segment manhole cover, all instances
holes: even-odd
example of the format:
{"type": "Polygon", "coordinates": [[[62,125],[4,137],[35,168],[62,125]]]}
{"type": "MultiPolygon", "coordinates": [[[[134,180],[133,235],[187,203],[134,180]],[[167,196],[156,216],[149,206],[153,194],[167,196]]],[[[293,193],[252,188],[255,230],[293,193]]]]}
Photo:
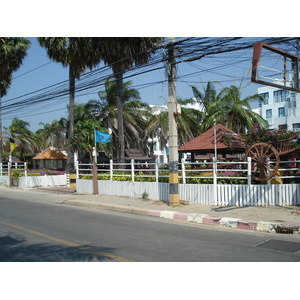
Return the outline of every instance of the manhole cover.
{"type": "Polygon", "coordinates": [[[292,242],[280,240],[271,239],[256,246],[261,247],[276,250],[278,250],[290,252],[295,252],[299,250],[300,250],[300,243],[298,242],[292,242]]]}

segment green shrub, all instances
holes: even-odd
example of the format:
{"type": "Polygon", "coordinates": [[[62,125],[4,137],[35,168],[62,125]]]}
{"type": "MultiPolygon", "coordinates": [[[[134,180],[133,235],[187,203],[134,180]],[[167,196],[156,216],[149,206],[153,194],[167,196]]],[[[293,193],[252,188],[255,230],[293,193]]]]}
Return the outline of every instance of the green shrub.
{"type": "Polygon", "coordinates": [[[143,191],[142,198],[144,200],[149,200],[149,194],[145,191],[144,193],[143,191]]]}
{"type": "Polygon", "coordinates": [[[149,175],[151,174],[146,174],[142,172],[139,172],[135,174],[134,180],[140,182],[155,182],[156,180],[156,179],[154,174],[149,175]],[[150,176],[147,176],[148,175],[150,176]]]}
{"type": "Polygon", "coordinates": [[[40,176],[42,175],[38,172],[33,172],[35,173],[27,173],[27,176],[40,176]]]}
{"type": "MultiPolygon", "coordinates": [[[[212,172],[186,172],[186,179],[186,183],[193,184],[213,184],[212,172]],[[211,177],[209,178],[203,178],[205,177],[211,177]]],[[[226,172],[226,171],[218,174],[219,178],[217,179],[217,184],[246,184],[247,180],[245,179],[241,180],[236,177],[246,176],[242,173],[234,172],[226,172]],[[230,178],[220,178],[223,174],[224,177],[232,177],[230,178]]],[[[134,180],[137,182],[155,182],[156,180],[155,176],[147,173],[139,172],[135,174],[134,180]],[[145,175],[150,175],[146,177],[145,175]]],[[[118,172],[114,172],[112,180],[117,181],[132,181],[131,173],[127,172],[118,172]]],[[[168,183],[169,181],[169,171],[165,170],[166,171],[160,171],[158,181],[168,183]]],[[[97,176],[97,180],[110,180],[110,173],[104,173],[97,176]]],[[[92,175],[82,175],[78,178],[83,179],[90,180],[94,179],[92,175]]],[[[179,183],[182,183],[182,177],[179,177],[179,183]]],[[[181,175],[181,172],[178,173],[181,175]]]]}
{"type": "Polygon", "coordinates": [[[116,181],[131,181],[131,179],[132,181],[131,176],[113,176],[113,180],[116,181]]]}
{"type": "Polygon", "coordinates": [[[82,175],[78,177],[80,178],[78,179],[88,180],[92,180],[93,176],[91,175],[82,175]]]}
{"type": "Polygon", "coordinates": [[[12,178],[18,180],[21,175],[20,170],[18,169],[13,169],[12,172],[12,178]]]}

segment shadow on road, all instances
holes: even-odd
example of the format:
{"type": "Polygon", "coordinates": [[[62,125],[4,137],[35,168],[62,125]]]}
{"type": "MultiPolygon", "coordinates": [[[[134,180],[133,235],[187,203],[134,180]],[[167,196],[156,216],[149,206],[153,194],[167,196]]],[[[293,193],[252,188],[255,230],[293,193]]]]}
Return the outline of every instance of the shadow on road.
{"type": "MultiPolygon", "coordinates": [[[[5,236],[0,236],[0,262],[89,262],[110,261],[114,261],[114,260],[105,256],[98,255],[75,247],[61,245],[57,245],[48,243],[34,244],[28,244],[25,239],[15,234],[10,234],[5,236]]],[[[95,250],[111,254],[114,252],[112,248],[101,247],[97,247],[95,250]]],[[[83,245],[87,247],[92,248],[90,245],[83,245]]]]}

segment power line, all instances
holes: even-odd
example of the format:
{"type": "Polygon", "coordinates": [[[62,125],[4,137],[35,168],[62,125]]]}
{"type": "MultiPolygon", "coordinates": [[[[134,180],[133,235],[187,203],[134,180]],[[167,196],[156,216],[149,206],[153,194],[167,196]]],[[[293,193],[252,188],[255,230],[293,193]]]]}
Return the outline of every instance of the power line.
{"type": "MultiPolygon", "coordinates": [[[[173,44],[176,46],[176,63],[179,64],[185,62],[193,62],[205,57],[218,55],[235,51],[243,50],[251,48],[258,39],[246,38],[184,38],[173,44]]],[[[52,101],[62,98],[69,94],[68,80],[63,81],[24,95],[3,101],[2,109],[4,114],[17,107],[19,110],[29,106],[43,102],[52,101]]],[[[86,95],[86,91],[104,86],[107,78],[112,76],[110,66],[106,66],[84,73],[81,77],[81,79],[76,81],[75,91],[77,96],[86,95]]],[[[134,65],[128,72],[124,73],[124,79],[129,79],[139,75],[155,71],[155,70],[164,69],[167,59],[164,50],[168,46],[163,44],[157,48],[162,50],[155,54],[144,66],[138,66],[134,65]]],[[[181,79],[185,77],[189,77],[206,72],[221,74],[216,71],[229,66],[224,64],[201,70],[197,72],[186,74],[177,79],[181,79]]],[[[290,43],[297,38],[267,38],[263,40],[269,44],[280,43],[290,43]]],[[[242,61],[239,61],[228,64],[232,66],[242,61]]],[[[25,73],[19,76],[27,74],[25,73]]]]}
{"type": "Polygon", "coordinates": [[[14,76],[13,79],[14,80],[18,78],[28,74],[41,68],[45,66],[53,63],[53,61],[51,61],[47,63],[35,68],[28,71],[17,76],[14,76]]]}

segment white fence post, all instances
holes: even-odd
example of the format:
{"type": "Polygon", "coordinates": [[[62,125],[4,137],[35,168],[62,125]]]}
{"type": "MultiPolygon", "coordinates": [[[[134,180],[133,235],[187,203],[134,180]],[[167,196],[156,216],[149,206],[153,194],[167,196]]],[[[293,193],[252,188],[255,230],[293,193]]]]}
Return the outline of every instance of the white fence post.
{"type": "Polygon", "coordinates": [[[182,177],[183,184],[186,184],[186,179],[185,164],[185,160],[183,157],[181,160],[182,177]]]}
{"type": "Polygon", "coordinates": [[[217,205],[217,157],[213,157],[212,161],[213,163],[213,199],[214,205],[217,205]]]}
{"type": "Polygon", "coordinates": [[[11,178],[12,168],[11,170],[12,164],[10,160],[8,163],[8,179],[9,185],[7,186],[11,187],[12,186],[12,182],[11,178]]]}
{"type": "Polygon", "coordinates": [[[3,165],[4,164],[0,163],[0,176],[2,176],[3,172],[3,165]]]}
{"type": "Polygon", "coordinates": [[[134,169],[134,159],[131,159],[131,178],[133,183],[134,181],[134,172],[135,174],[134,169]]]}
{"type": "Polygon", "coordinates": [[[28,176],[27,164],[28,163],[24,162],[24,168],[25,182],[25,188],[27,188],[27,174],[28,176]]]}
{"type": "Polygon", "coordinates": [[[156,182],[158,182],[159,173],[158,164],[158,159],[155,159],[155,172],[156,182]]]}
{"type": "Polygon", "coordinates": [[[247,185],[250,186],[251,184],[251,157],[247,157],[247,185]]]}
{"type": "Polygon", "coordinates": [[[111,182],[113,178],[113,161],[114,160],[110,159],[110,178],[111,182]]]}
{"type": "Polygon", "coordinates": [[[75,163],[76,178],[78,179],[79,177],[79,164],[77,159],[75,162],[75,163]]]}

